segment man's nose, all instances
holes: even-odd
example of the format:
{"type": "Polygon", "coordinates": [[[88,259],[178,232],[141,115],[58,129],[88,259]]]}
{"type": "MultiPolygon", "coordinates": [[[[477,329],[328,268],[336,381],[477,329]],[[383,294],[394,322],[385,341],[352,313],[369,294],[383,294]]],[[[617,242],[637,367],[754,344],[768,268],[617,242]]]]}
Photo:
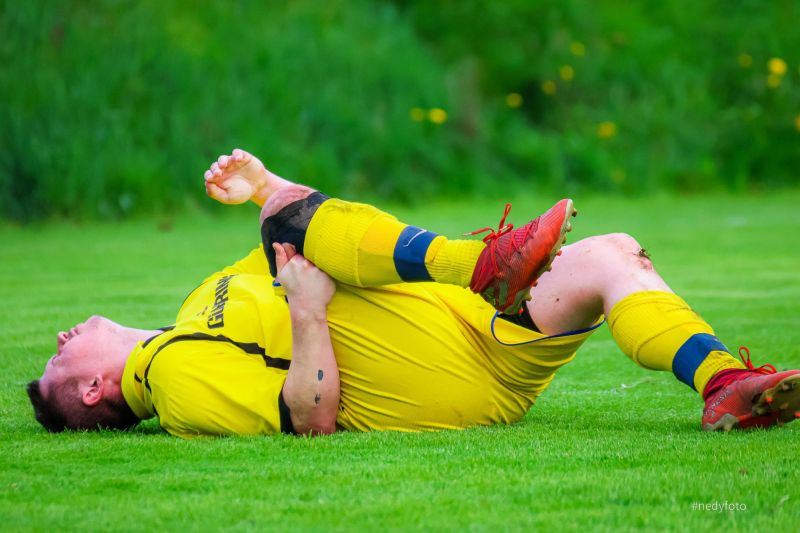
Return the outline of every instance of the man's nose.
{"type": "Polygon", "coordinates": [[[59,349],[61,348],[68,338],[67,333],[63,331],[60,331],[57,335],[57,345],[59,349]]]}

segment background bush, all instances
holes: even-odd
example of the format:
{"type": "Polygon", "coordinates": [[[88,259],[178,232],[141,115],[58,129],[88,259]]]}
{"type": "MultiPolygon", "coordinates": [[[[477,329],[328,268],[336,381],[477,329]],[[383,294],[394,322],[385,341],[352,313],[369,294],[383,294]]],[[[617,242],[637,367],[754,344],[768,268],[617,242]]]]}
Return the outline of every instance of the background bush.
{"type": "Polygon", "coordinates": [[[800,166],[800,31],[796,30],[800,4],[792,0],[669,1],[660,3],[507,0],[497,3],[353,0],[270,2],[4,0],[0,17],[0,98],[0,217],[24,220],[45,216],[112,217],[177,208],[202,199],[201,174],[211,159],[237,145],[253,150],[281,175],[300,179],[333,194],[382,197],[400,201],[497,189],[509,185],[570,194],[591,191],[649,192],[654,191],[746,190],[795,184],[800,166]]]}

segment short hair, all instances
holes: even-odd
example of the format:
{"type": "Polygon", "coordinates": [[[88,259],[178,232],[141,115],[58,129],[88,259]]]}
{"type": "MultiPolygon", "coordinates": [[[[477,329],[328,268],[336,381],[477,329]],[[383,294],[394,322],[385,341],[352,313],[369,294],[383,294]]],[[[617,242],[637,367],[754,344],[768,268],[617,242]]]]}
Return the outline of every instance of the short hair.
{"type": "Polygon", "coordinates": [[[140,421],[124,400],[114,402],[106,399],[94,406],[87,406],[83,404],[78,393],[78,379],[72,378],[54,386],[46,400],[42,394],[40,380],[34,380],[27,384],[27,392],[34,410],[36,420],[49,432],[56,433],[66,430],[91,430],[112,429],[127,430],[134,426],[140,421]]]}

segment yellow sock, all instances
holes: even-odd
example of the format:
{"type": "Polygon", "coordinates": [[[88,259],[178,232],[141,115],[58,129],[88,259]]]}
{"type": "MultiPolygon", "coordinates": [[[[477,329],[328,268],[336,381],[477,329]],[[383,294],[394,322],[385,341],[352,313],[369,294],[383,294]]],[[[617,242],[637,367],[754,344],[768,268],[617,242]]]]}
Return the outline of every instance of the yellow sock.
{"type": "Polygon", "coordinates": [[[429,231],[402,223],[392,216],[372,206],[335,199],[327,199],[316,211],[308,226],[303,247],[305,256],[336,280],[361,287],[416,281],[434,281],[453,284],[465,287],[469,285],[475,264],[485,245],[482,241],[450,240],[429,231]]]}
{"type": "Polygon", "coordinates": [[[614,339],[625,354],[642,367],[657,370],[671,370],[678,379],[701,393],[712,376],[722,369],[745,368],[714,335],[714,330],[677,295],[660,291],[644,291],[629,295],[617,303],[609,313],[608,322],[614,339]]]}
{"type": "Polygon", "coordinates": [[[431,276],[436,282],[452,284],[468,288],[472,277],[475,265],[486,245],[481,240],[449,240],[438,235],[431,245],[424,261],[431,276]]]}

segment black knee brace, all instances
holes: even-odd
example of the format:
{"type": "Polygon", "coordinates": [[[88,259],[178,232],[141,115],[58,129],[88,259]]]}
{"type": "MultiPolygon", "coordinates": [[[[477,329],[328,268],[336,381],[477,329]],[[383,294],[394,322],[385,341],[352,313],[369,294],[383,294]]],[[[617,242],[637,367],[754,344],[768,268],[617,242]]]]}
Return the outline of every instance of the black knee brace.
{"type": "Polygon", "coordinates": [[[265,253],[269,264],[271,275],[275,278],[277,271],[275,253],[272,247],[272,243],[288,243],[294,245],[298,253],[303,254],[303,247],[307,228],[314,214],[320,205],[330,197],[318,192],[314,192],[307,197],[288,204],[275,214],[266,218],[263,222],[261,228],[261,235],[265,253]]]}

